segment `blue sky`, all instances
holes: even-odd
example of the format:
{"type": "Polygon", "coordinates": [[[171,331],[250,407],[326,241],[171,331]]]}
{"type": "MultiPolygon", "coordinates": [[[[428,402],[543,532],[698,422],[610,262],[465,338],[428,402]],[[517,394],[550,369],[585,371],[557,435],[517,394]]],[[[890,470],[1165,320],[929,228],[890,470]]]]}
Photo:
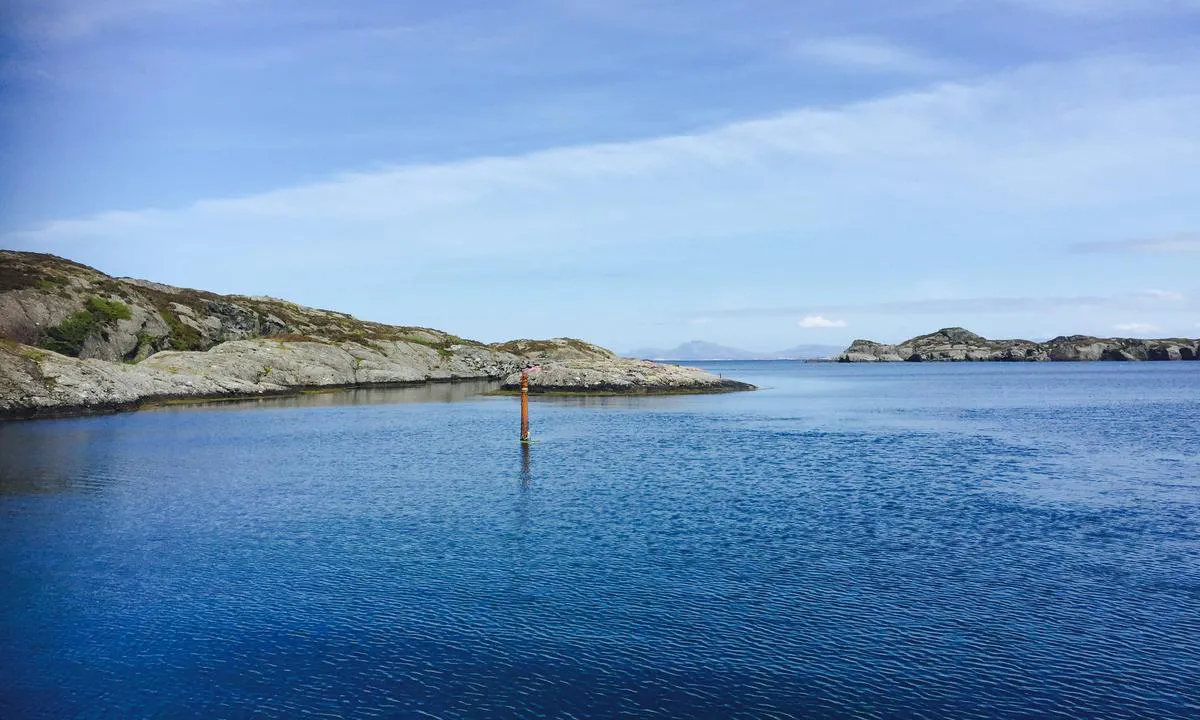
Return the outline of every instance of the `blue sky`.
{"type": "Polygon", "coordinates": [[[892,341],[953,324],[990,336],[1043,338],[1065,333],[1147,336],[1200,334],[1200,0],[665,1],[571,0],[392,2],[285,0],[9,0],[4,7],[0,83],[0,246],[56,253],[117,274],[224,292],[272,295],[382,321],[433,326],[483,340],[574,335],[622,349],[700,339],[762,350],[864,337],[892,341]]]}

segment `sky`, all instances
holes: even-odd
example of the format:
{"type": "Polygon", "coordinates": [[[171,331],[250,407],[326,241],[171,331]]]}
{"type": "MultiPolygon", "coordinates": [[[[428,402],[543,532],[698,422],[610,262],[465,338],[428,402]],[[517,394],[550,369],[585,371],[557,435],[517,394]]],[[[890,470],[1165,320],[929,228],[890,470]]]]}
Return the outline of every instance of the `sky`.
{"type": "Polygon", "coordinates": [[[989,337],[1042,339],[1073,333],[1143,337],[1200,336],[1200,0],[543,0],[410,2],[287,0],[5,0],[0,21],[0,247],[55,253],[108,273],[227,293],[274,296],[384,322],[434,327],[488,342],[521,337],[576,336],[620,350],[701,340],[764,351],[811,343],[842,345],[857,337],[892,342],[955,324],[989,337]]]}

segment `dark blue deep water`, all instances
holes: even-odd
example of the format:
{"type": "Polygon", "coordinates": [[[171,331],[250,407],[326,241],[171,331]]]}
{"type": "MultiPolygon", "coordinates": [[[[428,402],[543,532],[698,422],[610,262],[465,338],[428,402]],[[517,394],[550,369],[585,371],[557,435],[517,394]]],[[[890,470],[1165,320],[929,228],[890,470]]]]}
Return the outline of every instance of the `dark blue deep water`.
{"type": "Polygon", "coordinates": [[[1200,718],[1200,363],[856,366],[752,363],[711,365],[764,389],[727,396],[534,401],[535,444],[526,456],[518,446],[516,400],[478,396],[476,385],[354,392],[285,401],[167,409],[104,417],[0,424],[0,718],[310,717],[1200,718]]]}

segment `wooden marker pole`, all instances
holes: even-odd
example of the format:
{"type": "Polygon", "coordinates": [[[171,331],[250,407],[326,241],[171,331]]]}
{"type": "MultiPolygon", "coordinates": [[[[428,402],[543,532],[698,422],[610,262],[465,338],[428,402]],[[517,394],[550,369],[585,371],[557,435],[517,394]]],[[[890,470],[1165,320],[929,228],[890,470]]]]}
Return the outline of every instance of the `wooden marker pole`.
{"type": "Polygon", "coordinates": [[[528,398],[528,372],[522,370],[520,391],[521,411],[520,441],[527,444],[530,440],[529,427],[528,398]]]}

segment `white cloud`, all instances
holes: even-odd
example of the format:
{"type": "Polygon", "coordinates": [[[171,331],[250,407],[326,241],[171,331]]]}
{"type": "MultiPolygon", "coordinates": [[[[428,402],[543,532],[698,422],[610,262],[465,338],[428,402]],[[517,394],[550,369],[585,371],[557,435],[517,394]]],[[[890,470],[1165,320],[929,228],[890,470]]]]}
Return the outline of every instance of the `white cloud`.
{"type": "Polygon", "coordinates": [[[1188,14],[1200,10],[1200,0],[1006,0],[1009,4],[1021,6],[1034,11],[1077,17],[1110,18],[1133,15],[1154,16],[1167,16],[1177,14],[1188,14]]]}
{"type": "Polygon", "coordinates": [[[1155,289],[1149,289],[1136,293],[1137,296],[1153,300],[1162,300],[1172,302],[1183,302],[1186,298],[1182,293],[1171,291],[1155,289]]]}
{"type": "Polygon", "coordinates": [[[843,328],[847,326],[846,322],[842,320],[831,320],[819,315],[809,315],[800,320],[798,325],[803,328],[843,328]]]}
{"type": "Polygon", "coordinates": [[[1137,334],[1145,334],[1159,332],[1163,329],[1153,324],[1133,322],[1134,323],[1127,323],[1117,324],[1113,326],[1115,330],[1137,334]]]}
{"type": "Polygon", "coordinates": [[[963,213],[1073,212],[1116,203],[1166,202],[1185,194],[1200,163],[1200,137],[1192,120],[1200,115],[1200,74],[1185,68],[1109,60],[1037,67],[962,84],[950,84],[832,108],[808,108],[700,132],[637,141],[558,148],[511,157],[483,157],[437,164],[393,166],[247,196],[201,200],[181,208],[110,212],[85,218],[54,220],[32,230],[0,238],[1,243],[80,256],[80,250],[104,244],[107,258],[151,256],[170,244],[179,264],[213,264],[225,256],[310,267],[338,262],[382,267],[419,260],[474,258],[590,247],[683,244],[697,239],[770,232],[807,236],[866,217],[907,217],[915,227],[955,206],[963,213]]]}
{"type": "Polygon", "coordinates": [[[1070,246],[1072,252],[1085,253],[1143,253],[1164,254],[1194,252],[1200,252],[1200,233],[1180,233],[1171,235],[1120,240],[1077,243],[1070,246]]]}
{"type": "Polygon", "coordinates": [[[821,38],[802,41],[791,48],[792,54],[800,58],[814,60],[824,64],[856,71],[910,75],[938,75],[954,71],[953,65],[915,50],[878,38],[862,36],[847,36],[843,37],[821,38]]]}

